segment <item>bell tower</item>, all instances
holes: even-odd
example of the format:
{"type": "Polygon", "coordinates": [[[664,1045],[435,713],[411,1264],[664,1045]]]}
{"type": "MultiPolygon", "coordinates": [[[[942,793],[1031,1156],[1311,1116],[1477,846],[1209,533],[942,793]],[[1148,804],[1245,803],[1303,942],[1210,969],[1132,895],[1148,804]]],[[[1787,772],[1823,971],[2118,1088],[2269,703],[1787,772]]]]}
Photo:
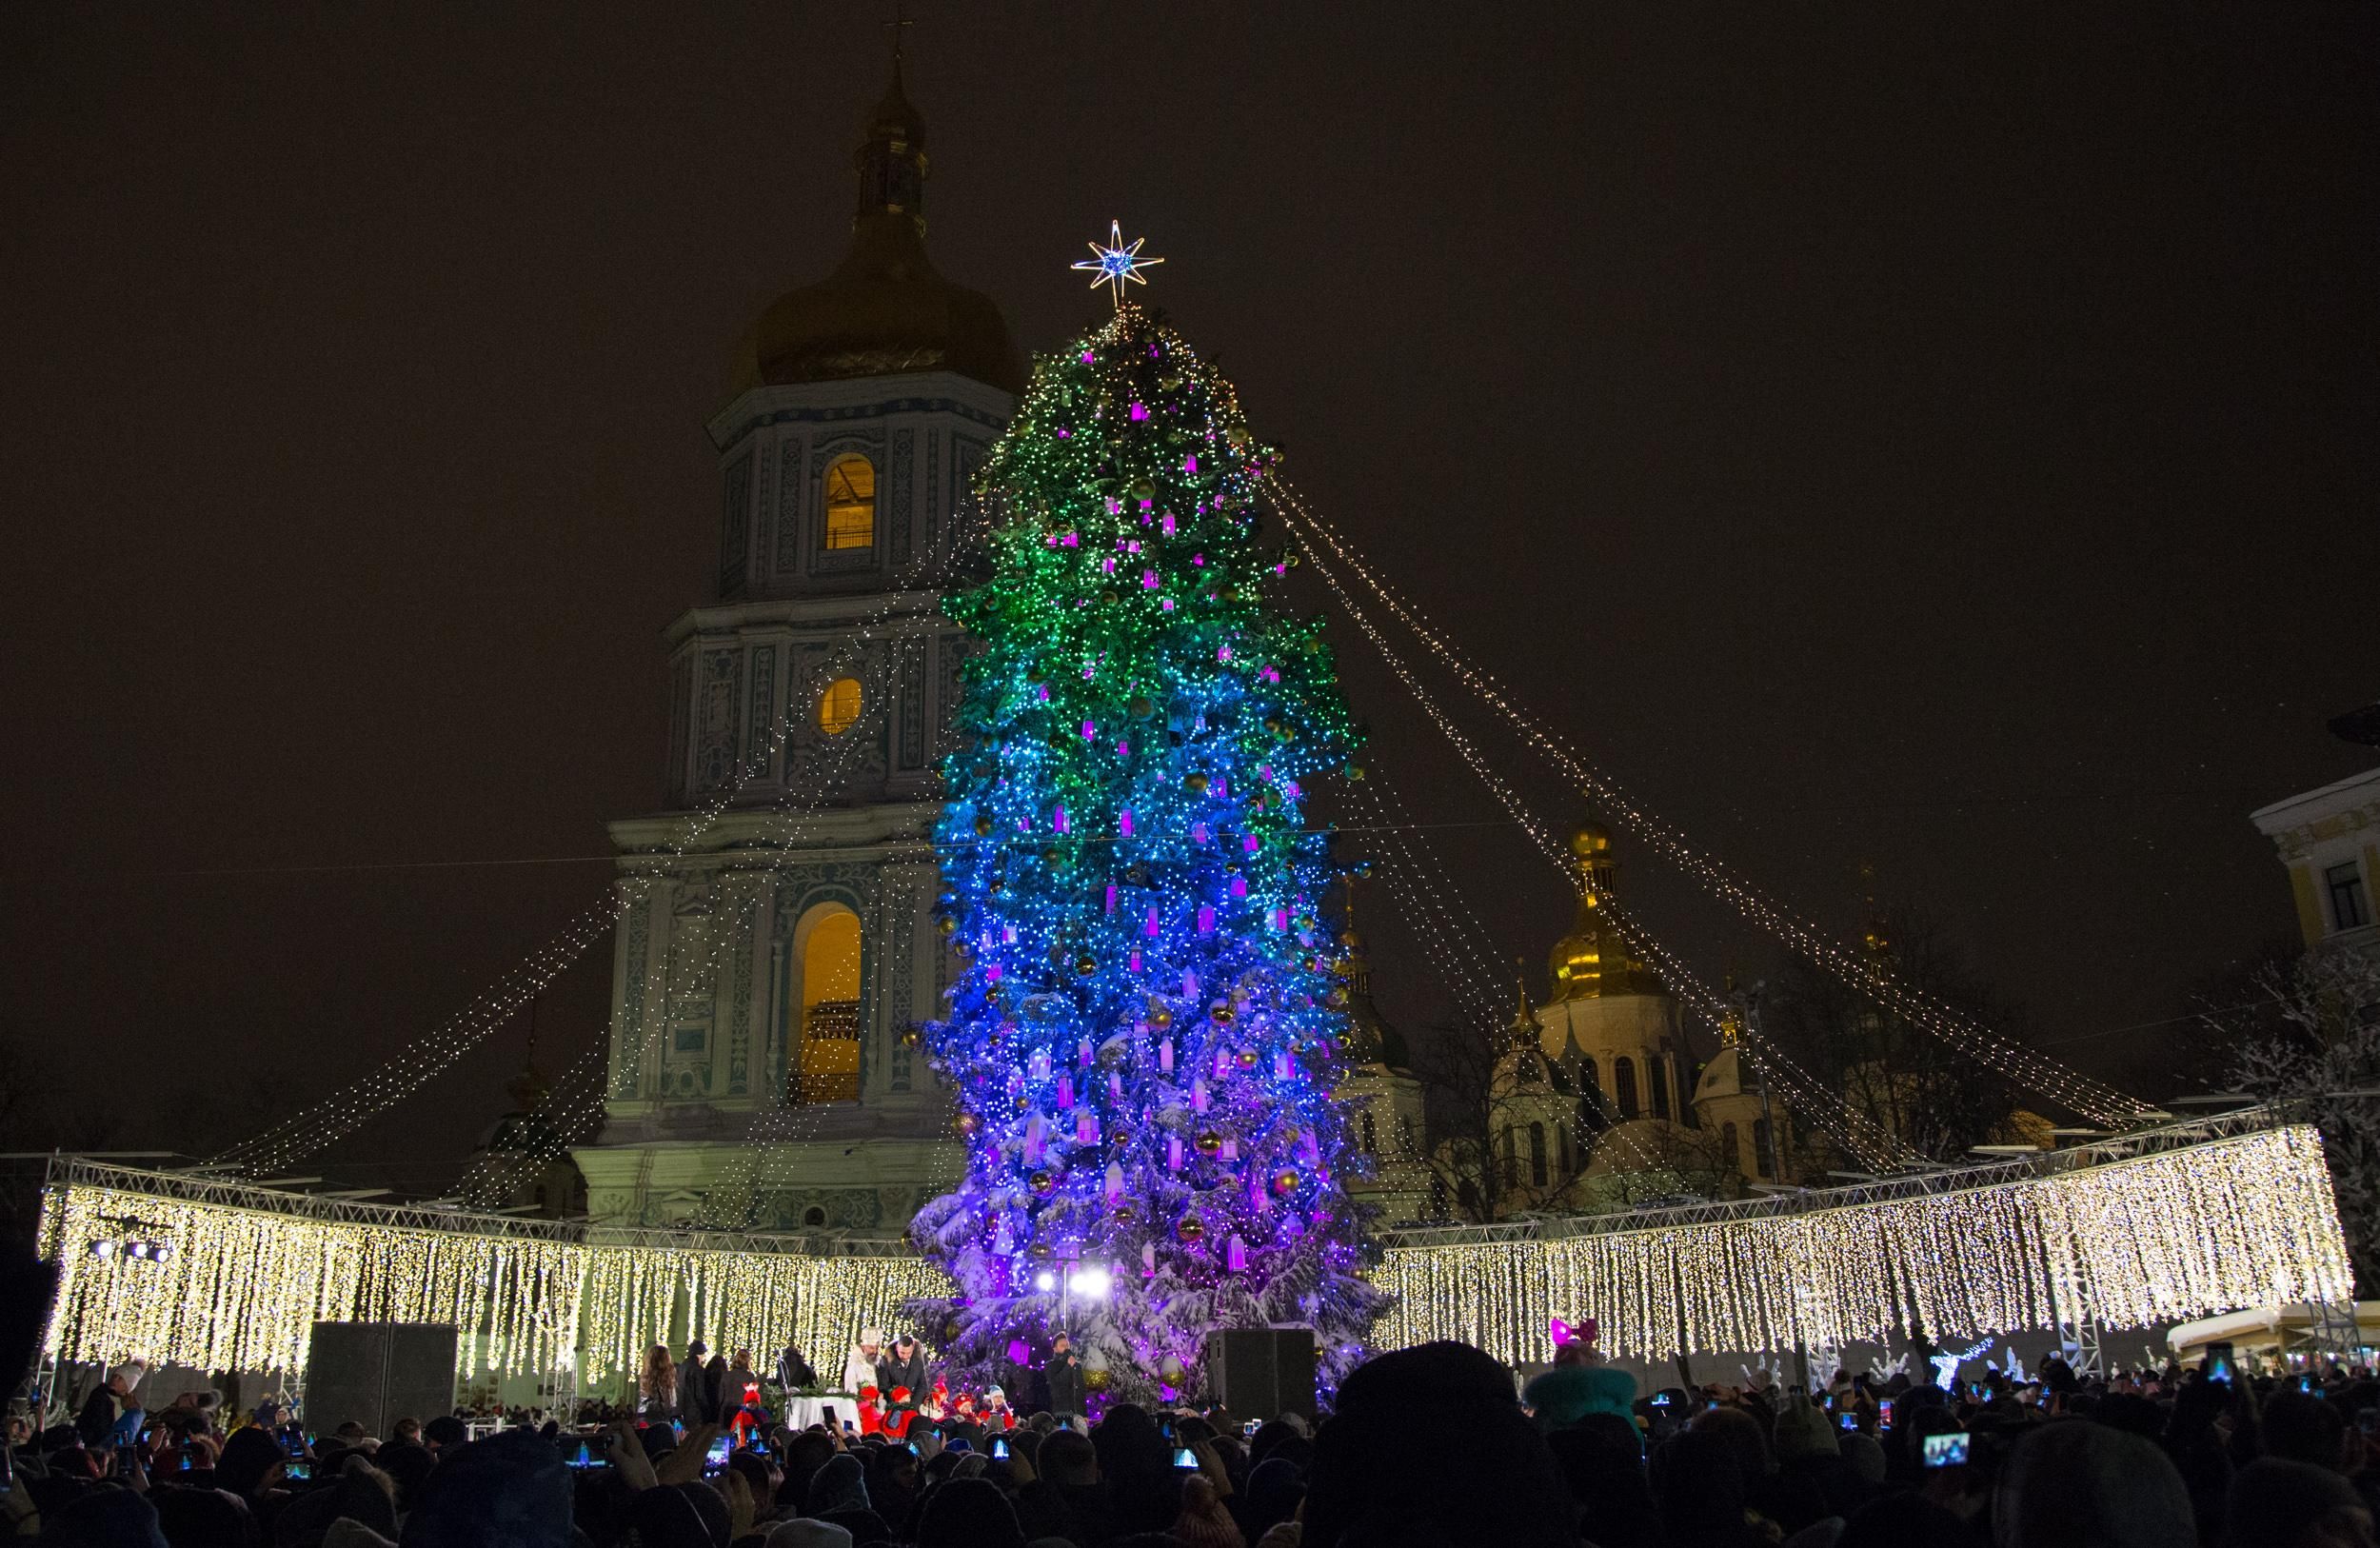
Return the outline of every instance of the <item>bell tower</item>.
{"type": "Polygon", "coordinates": [[[950,968],[930,920],[939,883],[929,839],[965,639],[937,609],[976,519],[972,475],[1022,391],[1023,366],[996,304],[940,276],[924,250],[925,124],[906,97],[898,44],[888,90],[865,115],[853,163],[859,186],[849,249],[825,279],[789,290],[765,308],[735,350],[728,400],[706,427],[719,461],[716,592],[665,629],[670,698],[661,811],[611,824],[624,912],[616,932],[605,1130],[576,1153],[597,1220],[645,1226],[733,1220],[759,1228],[896,1232],[946,1178],[959,1152],[910,1029],[935,1012],[950,968]]]}

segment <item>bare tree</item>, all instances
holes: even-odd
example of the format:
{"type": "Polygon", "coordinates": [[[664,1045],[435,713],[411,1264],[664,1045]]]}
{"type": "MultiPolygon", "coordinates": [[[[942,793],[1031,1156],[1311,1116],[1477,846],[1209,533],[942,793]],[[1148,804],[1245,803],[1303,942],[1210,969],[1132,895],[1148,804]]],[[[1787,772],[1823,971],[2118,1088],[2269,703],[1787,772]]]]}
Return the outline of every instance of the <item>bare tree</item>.
{"type": "Polygon", "coordinates": [[[2367,1294],[2380,1284],[2380,960],[2350,948],[2309,952],[2286,967],[2271,967],[2261,977],[2262,1001],[2207,1016],[2211,1028],[2233,1042],[2232,1081],[2237,1089],[2268,1101],[2286,1103],[2305,1114],[2321,1131],[2347,1242],[2358,1283],[2367,1294]]]}
{"type": "MultiPolygon", "coordinates": [[[[1849,983],[1797,956],[1787,959],[1766,987],[1762,1025],[1795,1062],[1841,1096],[1852,1108],[1920,1154],[1936,1158],[1959,1156],[1973,1145],[2011,1139],[2018,1096],[2007,1079],[1849,983]]],[[[2021,1014],[1981,981],[1932,923],[1909,908],[1885,910],[1874,932],[1895,978],[1996,1031],[2020,1039],[2021,1014]]]]}
{"type": "Polygon", "coordinates": [[[1516,1070],[1504,1040],[1440,1025],[1418,1042],[1414,1070],[1425,1088],[1430,1143],[1423,1158],[1444,1215],[1478,1223],[1525,1210],[1567,1210],[1581,1207],[1585,1198],[1583,1170],[1591,1123],[1557,1064],[1526,1052],[1517,1056],[1528,1065],[1516,1070]]]}

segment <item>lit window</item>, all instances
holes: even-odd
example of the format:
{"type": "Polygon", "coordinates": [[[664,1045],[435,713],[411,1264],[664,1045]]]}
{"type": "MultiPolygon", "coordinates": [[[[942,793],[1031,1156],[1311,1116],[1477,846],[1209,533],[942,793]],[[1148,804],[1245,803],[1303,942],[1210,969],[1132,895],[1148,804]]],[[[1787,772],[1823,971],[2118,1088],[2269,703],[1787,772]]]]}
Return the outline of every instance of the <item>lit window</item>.
{"type": "Polygon", "coordinates": [[[858,721],[861,710],[861,686],[855,678],[842,678],[831,683],[821,695],[818,704],[817,720],[820,729],[829,735],[840,735],[858,721]]]}
{"type": "Polygon", "coordinates": [[[876,480],[873,466],[863,456],[850,455],[837,459],[825,471],[825,506],[824,547],[829,550],[863,549],[873,546],[876,510],[876,480]]]}
{"type": "Polygon", "coordinates": [[[854,1101],[859,1095],[860,1057],[860,998],[862,934],[857,915],[837,905],[815,920],[803,945],[800,1037],[790,1100],[798,1103],[854,1101]]]}
{"type": "Polygon", "coordinates": [[[2343,931],[2361,927],[2372,922],[2360,869],[2354,861],[2329,867],[2325,872],[2325,882],[2330,900],[2334,931],[2343,931]]]}

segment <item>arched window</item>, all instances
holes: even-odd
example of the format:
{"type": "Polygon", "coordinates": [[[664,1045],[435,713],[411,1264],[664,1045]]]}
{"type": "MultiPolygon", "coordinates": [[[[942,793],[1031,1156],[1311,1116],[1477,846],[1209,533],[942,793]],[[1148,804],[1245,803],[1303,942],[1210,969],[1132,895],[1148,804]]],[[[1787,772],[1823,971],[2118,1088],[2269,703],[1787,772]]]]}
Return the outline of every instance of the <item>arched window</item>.
{"type": "Polygon", "coordinates": [[[1530,1181],[1533,1187],[1543,1188],[1548,1182],[1548,1161],[1545,1127],[1541,1121],[1532,1121],[1528,1126],[1530,1181]]]}
{"type": "Polygon", "coordinates": [[[801,1011],[795,1080],[789,1097],[797,1104],[857,1101],[860,1082],[860,1006],[862,933],[858,915],[837,903],[815,909],[800,933],[801,1011]]]}
{"type": "Polygon", "coordinates": [[[1516,1133],[1515,1125],[1507,1124],[1502,1131],[1502,1168],[1504,1184],[1509,1187],[1517,1185],[1518,1172],[1516,1133]]]}
{"type": "Polygon", "coordinates": [[[1668,1119],[1671,1113],[1671,1101],[1667,1079],[1667,1062],[1661,1057],[1654,1056],[1647,1060],[1647,1076],[1652,1112],[1656,1118],[1668,1119]]]}
{"type": "Polygon", "coordinates": [[[836,459],[825,471],[823,546],[829,550],[863,549],[873,546],[876,511],[876,470],[864,456],[850,454],[836,459]]]}
{"type": "Polygon", "coordinates": [[[1577,1066],[1582,1091],[1592,1098],[1597,1099],[1597,1106],[1600,1105],[1599,1099],[1601,1095],[1597,1062],[1591,1057],[1581,1057],[1577,1066]]]}
{"type": "Polygon", "coordinates": [[[1730,1172],[1740,1173],[1741,1167],[1739,1138],[1736,1126],[1732,1121],[1721,1124],[1720,1140],[1721,1151],[1726,1167],[1730,1172]]]}
{"type": "Polygon", "coordinates": [[[861,685],[856,678],[844,677],[833,681],[821,692],[817,708],[817,724],[826,735],[840,735],[856,723],[860,716],[862,705],[861,685]]]}
{"type": "Polygon", "coordinates": [[[1360,1122],[1361,1142],[1363,1151],[1367,1154],[1378,1155],[1377,1132],[1374,1115],[1367,1109],[1361,1114],[1360,1122]]]}
{"type": "Polygon", "coordinates": [[[1755,1168],[1758,1176],[1763,1179],[1772,1178],[1775,1172],[1771,1152],[1771,1124],[1765,1117],[1755,1121],[1753,1127],[1753,1140],[1755,1168]]]}
{"type": "Polygon", "coordinates": [[[1575,1174],[1574,1157],[1570,1133],[1566,1122],[1557,1122],[1556,1128],[1557,1146],[1557,1159],[1559,1175],[1566,1180],[1575,1174]]]}
{"type": "Polygon", "coordinates": [[[1636,1069],[1633,1061],[1625,1057],[1615,1059],[1614,1065],[1615,1093],[1618,1114],[1623,1121],[1634,1120],[1638,1116],[1639,1109],[1636,1069]]]}

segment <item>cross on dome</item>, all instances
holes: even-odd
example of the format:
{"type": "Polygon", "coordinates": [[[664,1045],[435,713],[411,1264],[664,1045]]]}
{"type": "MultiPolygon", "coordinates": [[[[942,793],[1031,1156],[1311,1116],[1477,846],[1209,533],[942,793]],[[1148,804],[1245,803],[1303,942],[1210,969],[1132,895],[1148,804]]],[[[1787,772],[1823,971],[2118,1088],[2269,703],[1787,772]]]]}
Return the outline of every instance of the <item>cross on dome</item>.
{"type": "Polygon", "coordinates": [[[1094,256],[1091,260],[1074,262],[1072,268],[1095,273],[1091,288],[1096,288],[1103,285],[1111,288],[1115,304],[1121,308],[1125,282],[1147,285],[1146,278],[1138,270],[1165,262],[1161,257],[1139,257],[1140,251],[1146,238],[1136,238],[1127,246],[1121,241],[1120,221],[1111,220],[1110,245],[1103,248],[1095,241],[1086,243],[1094,256]]]}

